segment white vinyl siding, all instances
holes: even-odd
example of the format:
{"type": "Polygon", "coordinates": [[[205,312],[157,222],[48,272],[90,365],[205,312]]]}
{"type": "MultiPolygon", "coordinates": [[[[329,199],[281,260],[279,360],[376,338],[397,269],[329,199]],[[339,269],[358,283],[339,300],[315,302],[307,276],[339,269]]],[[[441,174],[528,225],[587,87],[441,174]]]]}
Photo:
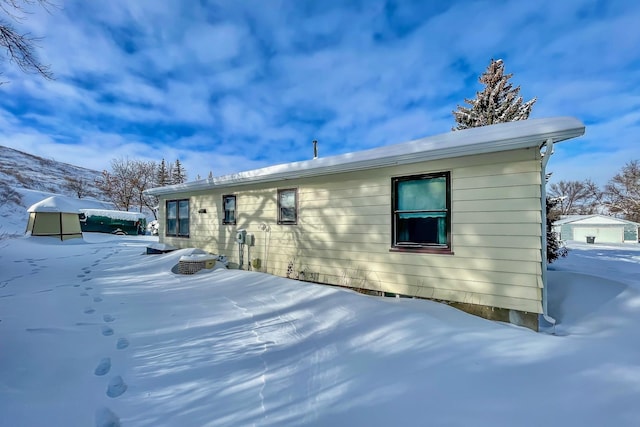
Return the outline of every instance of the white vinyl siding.
{"type": "MultiPolygon", "coordinates": [[[[251,258],[260,258],[262,271],[286,277],[288,265],[293,264],[295,274],[303,272],[306,280],[400,294],[515,309],[541,313],[541,262],[540,155],[534,148],[471,156],[287,181],[285,187],[278,183],[251,184],[191,193],[191,213],[205,207],[208,213],[191,216],[189,245],[225,255],[233,262],[238,262],[238,249],[233,239],[236,228],[243,228],[255,235],[255,247],[251,247],[251,258]],[[449,171],[451,182],[451,254],[391,252],[391,178],[449,171]],[[278,188],[297,188],[298,208],[296,225],[279,225],[277,207],[278,188]],[[222,195],[231,192],[237,196],[236,226],[222,226],[222,195]]],[[[163,241],[178,246],[188,244],[178,239],[166,237],[161,233],[163,241]]]]}

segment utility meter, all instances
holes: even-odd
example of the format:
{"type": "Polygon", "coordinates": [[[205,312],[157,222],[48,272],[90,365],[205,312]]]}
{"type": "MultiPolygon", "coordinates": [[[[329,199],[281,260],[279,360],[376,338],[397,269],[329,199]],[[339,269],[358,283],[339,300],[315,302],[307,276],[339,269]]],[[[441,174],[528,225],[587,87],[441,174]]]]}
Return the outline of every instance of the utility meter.
{"type": "Polygon", "coordinates": [[[245,244],[246,240],[246,230],[244,229],[240,229],[236,231],[236,238],[235,236],[236,243],[241,244],[245,244]]]}

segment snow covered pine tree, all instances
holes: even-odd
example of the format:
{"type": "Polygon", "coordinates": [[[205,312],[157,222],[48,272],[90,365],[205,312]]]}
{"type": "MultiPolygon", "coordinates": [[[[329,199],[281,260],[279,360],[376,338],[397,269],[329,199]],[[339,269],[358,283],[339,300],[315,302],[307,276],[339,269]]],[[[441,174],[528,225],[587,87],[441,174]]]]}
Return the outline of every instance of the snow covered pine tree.
{"type": "Polygon", "coordinates": [[[178,184],[185,183],[187,180],[187,176],[186,172],[179,159],[176,159],[171,176],[172,185],[173,184],[178,184]]]}
{"type": "Polygon", "coordinates": [[[486,70],[479,78],[480,83],[486,85],[482,92],[476,92],[476,99],[465,99],[465,103],[470,104],[469,108],[458,105],[457,110],[452,111],[457,125],[452,130],[459,130],[512,121],[524,120],[528,118],[536,98],[523,103],[523,98],[519,96],[520,87],[513,87],[509,80],[514,74],[504,74],[504,62],[500,59],[492,60],[486,70]]]}
{"type": "MultiPolygon", "coordinates": [[[[500,59],[496,60],[492,59],[486,70],[479,78],[480,83],[486,85],[482,92],[476,92],[476,99],[465,99],[465,103],[470,104],[469,108],[458,105],[457,110],[452,111],[457,125],[452,128],[453,131],[494,124],[528,119],[537,97],[523,103],[523,98],[519,95],[520,87],[513,87],[509,80],[514,74],[504,74],[504,62],[500,59]]],[[[547,217],[547,260],[550,264],[559,257],[565,257],[568,251],[562,247],[555,234],[551,230],[551,220],[547,217]]],[[[559,202],[547,198],[547,213],[559,202]]]]}

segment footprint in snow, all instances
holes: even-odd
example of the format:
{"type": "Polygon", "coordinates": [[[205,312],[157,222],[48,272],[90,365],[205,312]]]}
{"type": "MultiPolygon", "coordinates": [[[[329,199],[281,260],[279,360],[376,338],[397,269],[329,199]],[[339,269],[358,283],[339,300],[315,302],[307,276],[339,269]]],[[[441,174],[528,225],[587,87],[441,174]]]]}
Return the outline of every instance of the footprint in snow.
{"type": "Polygon", "coordinates": [[[83,312],[86,314],[93,314],[95,311],[96,310],[90,307],[87,307],[83,312]]]}
{"type": "Polygon", "coordinates": [[[94,287],[87,286],[86,285],[85,290],[92,290],[93,288],[94,287]]]}
{"type": "Polygon", "coordinates": [[[82,278],[86,276],[83,274],[78,274],[77,276],[78,278],[82,278]]]}
{"type": "Polygon", "coordinates": [[[87,296],[90,295],[86,292],[82,292],[81,291],[80,296],[87,296]]]}
{"type": "Polygon", "coordinates": [[[106,357],[101,359],[99,363],[96,367],[93,373],[97,376],[101,376],[105,375],[110,371],[111,367],[111,359],[108,357],[106,357]]]}
{"type": "Polygon", "coordinates": [[[106,322],[113,322],[115,319],[112,315],[108,314],[104,314],[103,316],[103,320],[106,322]]]}
{"type": "Polygon", "coordinates": [[[110,336],[114,334],[114,330],[110,327],[105,325],[103,326],[102,327],[102,335],[105,336],[110,336]]]}
{"type": "Polygon", "coordinates": [[[95,302],[100,302],[104,300],[99,296],[97,296],[93,298],[94,303],[95,302]]]}
{"type": "Polygon", "coordinates": [[[126,349],[129,345],[129,341],[125,338],[119,338],[117,341],[116,348],[119,350],[126,349]]]}
{"type": "Polygon", "coordinates": [[[84,282],[86,282],[92,280],[92,278],[85,278],[81,281],[84,282]]]}
{"type": "Polygon", "coordinates": [[[110,380],[106,393],[109,397],[113,398],[118,397],[124,393],[127,389],[127,386],[121,376],[116,376],[110,380]]]}
{"type": "Polygon", "coordinates": [[[95,427],[122,427],[119,418],[109,409],[105,407],[95,412],[95,427]]]}

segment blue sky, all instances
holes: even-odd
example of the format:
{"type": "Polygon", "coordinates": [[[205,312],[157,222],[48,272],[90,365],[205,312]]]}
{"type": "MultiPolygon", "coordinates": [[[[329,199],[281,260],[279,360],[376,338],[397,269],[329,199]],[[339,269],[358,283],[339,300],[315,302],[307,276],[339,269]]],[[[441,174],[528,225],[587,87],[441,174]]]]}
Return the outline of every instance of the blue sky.
{"type": "Polygon", "coordinates": [[[455,125],[451,111],[482,88],[477,80],[492,58],[501,58],[525,100],[537,97],[531,117],[576,116],[588,125],[585,137],[556,145],[556,152],[549,165],[554,180],[590,178],[602,185],[628,161],[640,157],[640,2],[630,0],[450,1],[276,1],[114,0],[101,2],[55,0],[59,7],[48,12],[36,8],[18,27],[41,38],[39,55],[57,77],[51,82],[34,75],[24,75],[5,61],[0,64],[6,84],[0,86],[0,145],[98,170],[109,168],[111,159],[125,157],[150,160],[182,160],[191,179],[234,172],[313,157],[311,140],[318,139],[320,156],[350,152],[447,132],[455,125]]]}

